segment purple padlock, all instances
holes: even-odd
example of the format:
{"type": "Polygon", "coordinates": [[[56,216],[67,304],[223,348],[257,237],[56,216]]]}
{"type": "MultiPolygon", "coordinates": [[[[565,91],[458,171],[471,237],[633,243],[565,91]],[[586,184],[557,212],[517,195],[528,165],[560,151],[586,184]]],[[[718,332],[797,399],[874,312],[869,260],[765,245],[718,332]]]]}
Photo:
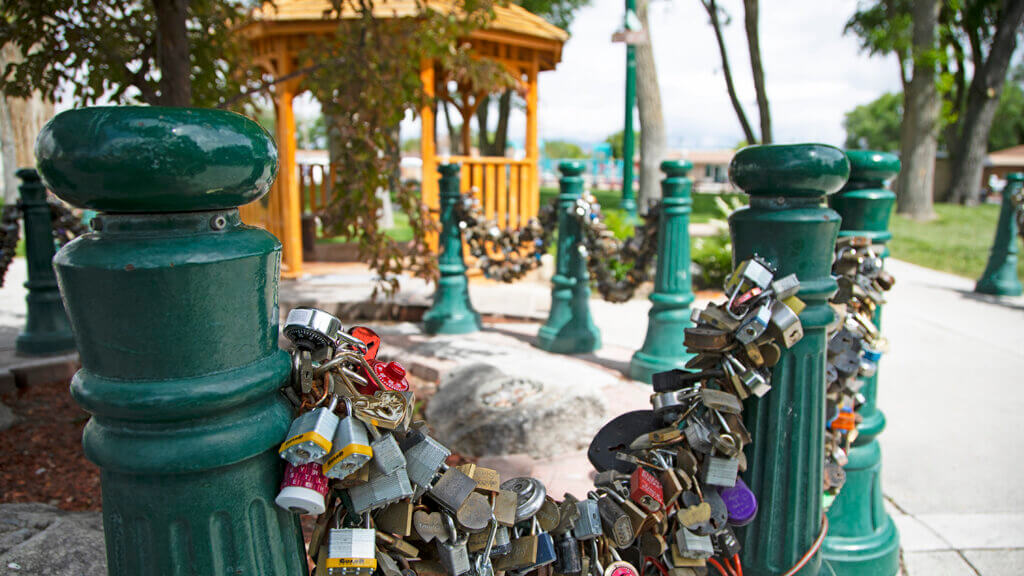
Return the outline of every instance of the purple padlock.
{"type": "Polygon", "coordinates": [[[720,489],[719,493],[725,503],[729,516],[729,524],[736,526],[743,526],[748,524],[755,518],[758,508],[757,498],[740,477],[737,477],[736,483],[733,487],[720,489]]]}

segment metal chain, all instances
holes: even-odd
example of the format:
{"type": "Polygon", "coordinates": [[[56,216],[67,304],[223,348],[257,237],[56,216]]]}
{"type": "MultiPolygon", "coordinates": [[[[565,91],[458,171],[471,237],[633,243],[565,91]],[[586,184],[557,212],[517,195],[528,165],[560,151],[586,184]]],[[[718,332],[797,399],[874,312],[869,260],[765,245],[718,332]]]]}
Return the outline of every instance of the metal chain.
{"type": "Polygon", "coordinates": [[[547,251],[553,231],[557,225],[557,216],[553,204],[542,207],[538,217],[529,219],[522,228],[502,230],[494,220],[485,218],[482,208],[472,192],[466,192],[456,206],[456,217],[470,253],[477,261],[476,265],[481,269],[486,277],[508,283],[520,279],[539,266],[543,254],[547,251]]]}
{"type": "Polygon", "coordinates": [[[595,279],[598,291],[605,300],[615,303],[629,301],[641,284],[651,279],[653,264],[657,251],[658,226],[661,212],[661,202],[652,204],[644,216],[644,223],[636,228],[633,236],[624,240],[617,239],[604,222],[599,205],[590,194],[578,200],[573,212],[580,223],[582,234],[581,251],[587,259],[588,268],[595,279]]]}

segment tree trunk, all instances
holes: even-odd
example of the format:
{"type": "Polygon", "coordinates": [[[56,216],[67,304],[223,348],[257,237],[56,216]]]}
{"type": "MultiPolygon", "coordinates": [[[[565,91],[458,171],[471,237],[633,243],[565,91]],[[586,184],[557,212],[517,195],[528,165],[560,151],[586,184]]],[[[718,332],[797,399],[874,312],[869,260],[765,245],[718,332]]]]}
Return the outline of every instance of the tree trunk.
{"type": "Polygon", "coordinates": [[[746,140],[748,144],[756,143],[757,139],[753,132],[741,103],[738,98],[734,85],[719,18],[719,11],[715,0],[700,0],[708,13],[717,42],[722,62],[723,72],[730,100],[740,123],[746,140]]]}
{"type": "Polygon", "coordinates": [[[972,204],[978,202],[990,129],[1005,82],[1009,65],[1016,47],[1017,35],[1024,18],[1024,0],[1007,1],[1000,12],[988,57],[980,69],[976,69],[968,90],[966,110],[956,148],[952,149],[951,166],[950,201],[972,204]]]}
{"type": "Polygon", "coordinates": [[[490,95],[482,97],[482,102],[477,106],[475,115],[477,119],[478,127],[478,146],[481,156],[491,156],[492,142],[488,140],[488,121],[491,99],[490,95]]]}
{"type": "Polygon", "coordinates": [[[648,35],[647,41],[636,46],[637,96],[641,136],[640,141],[639,206],[641,213],[645,213],[650,201],[661,198],[659,164],[664,159],[666,143],[666,138],[659,85],[650,34],[648,15],[649,0],[639,0],[637,4],[637,15],[648,35]]]}
{"type": "Polygon", "coordinates": [[[459,155],[463,152],[460,151],[461,136],[452,122],[451,115],[449,108],[449,102],[446,100],[442,100],[441,105],[443,108],[448,133],[449,153],[451,155],[459,155]]]}
{"type": "Polygon", "coordinates": [[[187,27],[188,0],[153,0],[157,23],[158,49],[157,62],[161,76],[159,84],[161,93],[160,98],[161,105],[185,107],[191,105],[191,72],[190,49],[187,27]]]}
{"type": "Polygon", "coordinates": [[[511,110],[512,94],[512,89],[507,89],[499,99],[499,113],[494,140],[494,146],[491,155],[501,157],[505,156],[509,118],[511,110]]]}
{"type": "Polygon", "coordinates": [[[750,59],[759,113],[761,134],[761,144],[769,144],[773,142],[769,105],[765,87],[764,72],[761,60],[759,42],[758,19],[758,0],[744,0],[745,26],[750,59]]]}
{"type": "MultiPolygon", "coordinates": [[[[4,203],[11,202],[18,198],[17,188],[19,181],[14,173],[21,167],[34,167],[36,163],[34,152],[36,139],[44,124],[54,116],[54,103],[41,95],[40,91],[36,91],[28,98],[8,98],[0,91],[0,149],[2,149],[2,163],[3,177],[2,186],[4,203]]],[[[14,44],[6,44],[0,51],[0,70],[5,69],[8,64],[22,61],[21,53],[14,44]]]]}
{"type": "Polygon", "coordinates": [[[904,94],[904,119],[901,128],[900,142],[902,169],[899,175],[897,191],[897,212],[916,219],[930,219],[934,217],[933,202],[934,174],[940,101],[935,80],[935,62],[927,55],[936,49],[938,15],[942,4],[941,0],[914,0],[912,17],[913,21],[912,43],[913,75],[904,94]]]}

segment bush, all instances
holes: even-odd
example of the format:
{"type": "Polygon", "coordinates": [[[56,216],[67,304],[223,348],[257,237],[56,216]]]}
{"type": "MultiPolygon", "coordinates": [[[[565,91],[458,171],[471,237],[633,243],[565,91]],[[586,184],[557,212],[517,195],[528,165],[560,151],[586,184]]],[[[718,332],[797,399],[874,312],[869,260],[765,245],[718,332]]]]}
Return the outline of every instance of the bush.
{"type": "Polygon", "coordinates": [[[732,270],[731,242],[727,233],[714,236],[693,238],[691,242],[691,259],[696,269],[694,275],[693,281],[695,289],[716,290],[721,290],[726,277],[732,270]]]}

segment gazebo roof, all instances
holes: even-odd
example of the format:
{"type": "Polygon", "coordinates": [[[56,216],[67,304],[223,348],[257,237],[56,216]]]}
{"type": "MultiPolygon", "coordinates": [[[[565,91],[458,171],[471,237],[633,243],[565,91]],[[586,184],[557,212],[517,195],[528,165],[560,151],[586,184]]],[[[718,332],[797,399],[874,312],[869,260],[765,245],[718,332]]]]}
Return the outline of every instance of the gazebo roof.
{"type": "MultiPolygon", "coordinates": [[[[518,5],[511,3],[505,6],[494,6],[494,17],[486,28],[472,33],[469,39],[532,49],[544,54],[539,63],[541,70],[553,69],[560,59],[562,45],[568,38],[568,33],[518,5]]],[[[276,0],[264,4],[253,12],[253,20],[243,27],[244,32],[252,41],[277,36],[292,36],[333,33],[338,15],[334,12],[331,0],[276,0]]],[[[411,18],[420,15],[424,7],[441,12],[460,12],[457,0],[378,0],[373,7],[374,16],[378,18],[411,18]]],[[[346,2],[342,6],[341,19],[355,18],[359,15],[354,12],[350,3],[346,2]]],[[[498,53],[486,56],[504,56],[498,53]]]]}

